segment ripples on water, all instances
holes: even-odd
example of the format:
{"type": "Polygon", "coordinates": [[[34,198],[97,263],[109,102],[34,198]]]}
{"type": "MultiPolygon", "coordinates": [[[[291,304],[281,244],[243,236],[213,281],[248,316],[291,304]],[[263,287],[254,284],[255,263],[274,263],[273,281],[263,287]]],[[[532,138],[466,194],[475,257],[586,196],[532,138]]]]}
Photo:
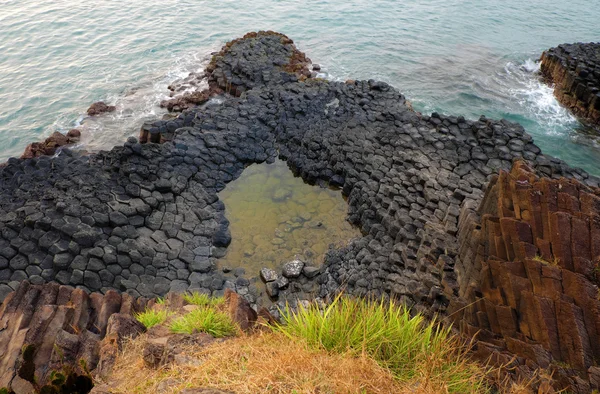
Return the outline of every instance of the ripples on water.
{"type": "Polygon", "coordinates": [[[495,118],[503,117],[523,124],[543,150],[596,174],[600,174],[600,154],[590,133],[556,102],[551,89],[540,82],[535,61],[544,49],[564,42],[593,41],[600,37],[600,9],[580,0],[565,2],[557,0],[542,1],[444,0],[347,2],[339,0],[298,2],[280,1],[218,1],[136,0],[93,3],[68,0],[0,0],[0,160],[19,155],[28,142],[39,140],[55,131],[64,131],[84,123],[84,145],[89,148],[107,148],[131,135],[136,135],[142,120],[161,116],[162,110],[156,105],[167,96],[169,83],[203,67],[210,54],[226,41],[251,30],[272,29],[288,34],[314,61],[323,65],[328,77],[334,79],[380,79],[392,84],[406,95],[420,111],[461,115],[477,119],[481,114],[495,118]],[[94,121],[84,121],[83,115],[91,102],[103,100],[117,105],[118,111],[94,121]]]}

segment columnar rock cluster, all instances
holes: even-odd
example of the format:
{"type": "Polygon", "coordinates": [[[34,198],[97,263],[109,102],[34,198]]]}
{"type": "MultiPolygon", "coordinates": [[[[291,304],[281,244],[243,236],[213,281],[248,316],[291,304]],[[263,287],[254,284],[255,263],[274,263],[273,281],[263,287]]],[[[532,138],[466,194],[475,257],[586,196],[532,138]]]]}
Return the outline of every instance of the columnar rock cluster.
{"type": "Polygon", "coordinates": [[[460,252],[455,266],[458,288],[448,288],[452,302],[448,311],[463,331],[479,340],[478,351],[484,357],[494,354],[494,361],[510,364],[513,356],[527,361],[516,367],[524,377],[538,366],[552,371],[557,388],[586,393],[600,387],[600,370],[597,366],[600,359],[600,298],[600,189],[588,187],[572,179],[553,180],[539,177],[523,162],[517,162],[510,173],[503,171],[489,186],[478,212],[463,210],[459,232],[460,252]]]}
{"type": "MultiPolygon", "coordinates": [[[[0,310],[0,389],[10,389],[16,394],[40,392],[45,393],[87,393],[92,389],[93,383],[109,377],[124,340],[135,337],[146,331],[145,327],[134,318],[135,314],[155,306],[157,301],[139,297],[135,299],[126,293],[120,294],[110,289],[105,295],[98,293],[89,294],[83,290],[54,283],[35,286],[24,280],[16,290],[6,298],[0,310]]],[[[154,367],[173,358],[173,352],[182,352],[177,345],[199,345],[198,338],[204,342],[215,341],[209,334],[188,335],[173,335],[162,328],[159,332],[150,330],[151,341],[145,345],[150,353],[144,355],[145,359],[155,360],[154,367]]],[[[252,309],[247,301],[234,292],[225,292],[223,309],[242,330],[247,331],[255,328],[259,318],[263,322],[271,322],[272,317],[262,309],[258,314],[252,309]]],[[[173,312],[189,307],[187,301],[180,294],[170,293],[164,298],[173,312]]]]}
{"type": "Polygon", "coordinates": [[[101,370],[116,357],[118,343],[125,337],[137,334],[144,331],[144,327],[132,317],[132,313],[142,311],[145,307],[148,300],[142,298],[134,299],[130,295],[109,291],[104,295],[97,293],[89,294],[83,290],[57,284],[33,285],[24,280],[17,289],[6,298],[0,309],[0,388],[10,388],[17,393],[30,393],[40,389],[60,373],[66,379],[73,379],[74,392],[89,392],[92,386],[91,382],[92,372],[97,369],[101,370]]]}
{"type": "Polygon", "coordinates": [[[563,44],[544,52],[542,56],[541,70],[544,76],[555,85],[555,94],[561,103],[568,107],[576,114],[600,125],[600,43],[577,43],[575,44],[563,44]]]}

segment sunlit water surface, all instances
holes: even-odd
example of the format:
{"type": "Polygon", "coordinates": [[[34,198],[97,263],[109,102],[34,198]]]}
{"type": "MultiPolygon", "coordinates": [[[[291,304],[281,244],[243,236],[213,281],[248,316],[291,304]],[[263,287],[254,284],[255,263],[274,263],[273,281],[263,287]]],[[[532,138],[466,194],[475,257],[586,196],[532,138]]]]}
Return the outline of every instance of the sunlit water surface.
{"type": "Polygon", "coordinates": [[[435,111],[475,118],[481,115],[521,122],[544,151],[600,176],[600,154],[594,138],[554,99],[551,88],[540,83],[535,62],[544,49],[565,42],[600,40],[600,8],[588,1],[536,0],[422,0],[326,1],[142,0],[90,2],[66,0],[0,0],[0,160],[20,155],[29,142],[39,140],[55,131],[64,131],[77,126],[84,130],[83,147],[90,149],[109,148],[137,132],[142,121],[163,114],[157,104],[166,97],[169,83],[203,67],[210,54],[228,40],[252,30],[273,29],[287,34],[316,62],[322,64],[325,76],[332,79],[380,79],[394,85],[410,99],[418,111],[435,111]],[[117,105],[117,112],[87,122],[83,116],[90,103],[100,100],[117,105]]]}

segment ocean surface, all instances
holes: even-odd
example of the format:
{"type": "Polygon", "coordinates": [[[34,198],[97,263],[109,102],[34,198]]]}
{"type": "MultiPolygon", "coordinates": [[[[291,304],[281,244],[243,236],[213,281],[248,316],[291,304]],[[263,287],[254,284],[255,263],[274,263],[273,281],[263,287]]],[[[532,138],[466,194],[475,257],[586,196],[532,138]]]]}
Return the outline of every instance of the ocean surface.
{"type": "Polygon", "coordinates": [[[155,118],[164,112],[157,104],[168,95],[168,83],[203,69],[212,52],[217,50],[227,41],[250,31],[271,29],[287,34],[314,62],[322,65],[324,76],[331,79],[379,79],[394,85],[410,100],[417,111],[461,115],[475,120],[481,115],[521,122],[543,151],[600,176],[600,145],[596,143],[595,132],[585,128],[554,100],[551,88],[541,83],[536,62],[544,49],[566,42],[600,41],[600,8],[589,1],[575,0],[437,0],[309,1],[221,0],[142,0],[87,2],[68,0],[0,0],[0,161],[20,155],[29,142],[38,141],[56,131],[65,132],[74,127],[83,129],[82,149],[107,149],[138,133],[142,120],[155,118]],[[118,111],[92,120],[85,118],[85,111],[91,103],[100,100],[116,105],[118,111]]]}

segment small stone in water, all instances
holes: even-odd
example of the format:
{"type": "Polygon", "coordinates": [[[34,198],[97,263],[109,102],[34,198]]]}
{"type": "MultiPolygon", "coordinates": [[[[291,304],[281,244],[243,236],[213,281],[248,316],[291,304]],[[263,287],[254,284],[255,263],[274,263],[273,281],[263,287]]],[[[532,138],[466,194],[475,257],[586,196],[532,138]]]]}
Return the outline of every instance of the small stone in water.
{"type": "Polygon", "coordinates": [[[289,281],[286,277],[282,276],[275,281],[279,289],[284,289],[289,285],[289,281]]]}
{"type": "Polygon", "coordinates": [[[246,272],[244,268],[242,267],[237,267],[234,271],[234,276],[239,277],[245,275],[246,272]]]}
{"type": "Polygon", "coordinates": [[[304,221],[308,221],[311,220],[312,216],[309,212],[304,212],[300,214],[300,218],[304,221]]]}
{"type": "Polygon", "coordinates": [[[279,288],[276,282],[268,282],[266,285],[266,291],[269,296],[269,297],[274,298],[278,296],[279,292],[279,288]]]}
{"type": "Polygon", "coordinates": [[[261,279],[265,282],[272,282],[277,280],[278,276],[278,274],[274,270],[267,268],[261,268],[260,273],[261,279]]]}
{"type": "Polygon", "coordinates": [[[323,223],[319,221],[312,221],[307,223],[307,226],[310,228],[316,229],[317,228],[323,228],[323,223]]]}
{"type": "Polygon", "coordinates": [[[288,262],[283,265],[282,273],[284,277],[290,278],[294,278],[299,277],[301,273],[305,263],[299,260],[294,260],[289,262],[288,262]]]}
{"type": "Polygon", "coordinates": [[[303,271],[304,275],[308,278],[312,278],[316,276],[319,272],[320,274],[320,269],[317,267],[310,266],[306,266],[303,269],[303,271]]]}

